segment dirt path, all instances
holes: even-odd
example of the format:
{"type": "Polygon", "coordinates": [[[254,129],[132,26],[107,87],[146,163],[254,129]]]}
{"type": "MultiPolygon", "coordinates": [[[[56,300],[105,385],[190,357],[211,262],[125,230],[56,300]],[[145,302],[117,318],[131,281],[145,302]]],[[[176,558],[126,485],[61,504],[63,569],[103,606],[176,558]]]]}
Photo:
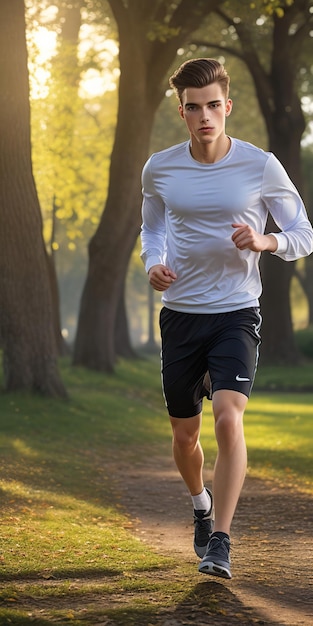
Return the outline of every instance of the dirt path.
{"type": "MultiPolygon", "coordinates": [[[[313,513],[312,498],[303,494],[297,495],[276,485],[247,477],[233,525],[232,544],[232,580],[228,581],[197,573],[198,560],[192,549],[193,535],[192,512],[190,499],[170,457],[144,459],[144,463],[139,462],[131,468],[119,466],[118,481],[128,513],[135,520],[134,531],[141,540],[148,543],[164,555],[176,553],[178,562],[182,560],[194,565],[195,592],[168,617],[164,618],[162,626],[177,626],[191,624],[198,626],[223,626],[261,624],[276,626],[313,626],[313,513]],[[202,600],[209,595],[224,608],[220,617],[211,619],[202,607],[202,600]]],[[[210,486],[210,476],[206,475],[206,484],[210,486]]]]}

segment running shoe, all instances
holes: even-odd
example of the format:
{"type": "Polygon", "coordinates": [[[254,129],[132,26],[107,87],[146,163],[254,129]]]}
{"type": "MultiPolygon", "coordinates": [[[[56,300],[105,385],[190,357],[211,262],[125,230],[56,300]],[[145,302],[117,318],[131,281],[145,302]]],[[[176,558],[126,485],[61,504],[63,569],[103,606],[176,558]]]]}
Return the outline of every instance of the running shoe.
{"type": "Polygon", "coordinates": [[[194,549],[198,557],[201,558],[205,556],[206,550],[213,528],[213,521],[212,517],[213,505],[213,498],[211,493],[206,487],[206,491],[207,491],[211,499],[211,507],[209,511],[202,510],[198,510],[194,509],[194,523],[195,527],[194,534],[194,549]]]}
{"type": "Polygon", "coordinates": [[[228,579],[231,579],[230,562],[230,558],[229,554],[230,550],[230,541],[228,537],[220,538],[213,533],[209,541],[206,552],[199,566],[199,572],[216,576],[228,579]]]}

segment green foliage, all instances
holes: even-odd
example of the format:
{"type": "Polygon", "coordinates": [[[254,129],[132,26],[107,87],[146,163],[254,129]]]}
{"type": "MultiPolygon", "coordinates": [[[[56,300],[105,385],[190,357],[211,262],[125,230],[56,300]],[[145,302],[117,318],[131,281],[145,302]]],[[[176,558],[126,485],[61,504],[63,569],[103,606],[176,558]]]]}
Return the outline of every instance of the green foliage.
{"type": "Polygon", "coordinates": [[[271,16],[274,14],[279,18],[283,17],[285,12],[286,8],[292,5],[294,0],[263,0],[263,4],[265,12],[267,15],[271,16]]]}
{"type": "Polygon", "coordinates": [[[113,144],[118,102],[116,84],[118,78],[117,57],[117,47],[112,39],[112,21],[107,18],[105,7],[95,6],[80,11],[83,23],[76,40],[70,36],[79,28],[74,19],[77,3],[71,5],[60,0],[53,5],[45,0],[35,4],[29,0],[27,4],[27,31],[30,77],[32,87],[31,108],[32,155],[34,175],[44,221],[44,236],[47,246],[53,250],[58,275],[61,300],[62,325],[68,330],[71,342],[76,328],[76,315],[87,263],[87,243],[94,233],[104,207],[109,181],[110,156],[113,144]],[[45,38],[50,41],[51,33],[55,35],[55,47],[44,49],[45,38]]]}
{"type": "MultiPolygon", "coordinates": [[[[37,8],[30,2],[28,8],[28,41],[31,83],[36,85],[31,99],[33,156],[34,173],[44,219],[46,241],[55,251],[64,246],[73,251],[80,240],[88,240],[92,234],[103,210],[108,184],[110,156],[113,143],[117,109],[116,79],[118,75],[116,54],[117,46],[108,37],[111,31],[104,17],[101,25],[97,22],[98,13],[81,13],[85,20],[84,24],[77,23],[77,6],[58,1],[54,7],[43,1],[37,8]],[[58,34],[54,47],[43,56],[36,43],[38,35],[44,33],[48,38],[55,30],[58,34]],[[103,82],[98,86],[92,82],[92,78],[103,82]]],[[[42,35],[39,44],[44,47],[42,35]]]]}
{"type": "Polygon", "coordinates": [[[32,129],[34,174],[45,222],[46,241],[50,241],[54,204],[58,223],[53,244],[57,250],[65,234],[69,248],[75,248],[78,239],[90,237],[101,215],[108,187],[109,161],[112,148],[116,115],[116,94],[107,91],[103,96],[83,100],[77,93],[77,85],[66,88],[59,83],[63,80],[66,84],[66,75],[57,80],[55,74],[50,80],[49,94],[45,97],[32,101],[32,129]]]}
{"type": "Polygon", "coordinates": [[[157,40],[163,43],[170,39],[177,36],[180,31],[180,27],[174,28],[167,25],[163,23],[157,22],[152,22],[150,31],[147,34],[147,38],[151,41],[157,40]]]}

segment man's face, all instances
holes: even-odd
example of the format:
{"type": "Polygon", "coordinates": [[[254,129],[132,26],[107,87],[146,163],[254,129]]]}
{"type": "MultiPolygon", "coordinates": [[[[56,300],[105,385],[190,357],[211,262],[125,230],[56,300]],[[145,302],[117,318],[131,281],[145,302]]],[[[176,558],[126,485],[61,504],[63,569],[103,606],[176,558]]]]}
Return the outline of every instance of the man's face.
{"type": "Polygon", "coordinates": [[[210,144],[217,140],[220,136],[225,134],[225,118],[230,114],[232,107],[232,101],[229,99],[225,100],[221,87],[218,83],[213,83],[202,88],[186,88],[182,95],[182,103],[179,107],[180,116],[184,119],[191,136],[198,142],[202,144],[210,144]]]}

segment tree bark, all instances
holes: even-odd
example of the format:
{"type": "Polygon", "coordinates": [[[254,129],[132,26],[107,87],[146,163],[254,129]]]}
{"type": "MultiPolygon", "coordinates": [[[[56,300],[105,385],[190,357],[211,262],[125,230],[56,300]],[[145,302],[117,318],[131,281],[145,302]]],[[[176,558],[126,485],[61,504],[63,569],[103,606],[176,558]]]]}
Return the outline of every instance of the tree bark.
{"type": "MultiPolygon", "coordinates": [[[[269,150],[273,152],[283,164],[290,177],[300,192],[302,191],[301,160],[301,139],[306,126],[300,99],[297,92],[296,79],[297,65],[294,46],[290,42],[289,30],[294,17],[294,10],[287,10],[283,18],[274,17],[274,26],[272,64],[270,75],[270,82],[274,106],[272,113],[266,120],[269,136],[269,150]]],[[[263,255],[261,266],[261,271],[264,288],[261,303],[263,318],[263,328],[262,363],[286,363],[293,365],[299,361],[300,354],[296,344],[293,329],[290,298],[290,287],[295,268],[295,262],[283,262],[273,255],[263,255]]],[[[268,219],[267,232],[278,230],[274,226],[271,218],[268,219]]]]}
{"type": "Polygon", "coordinates": [[[1,58],[0,81],[1,85],[0,96],[0,240],[0,326],[3,351],[4,383],[6,391],[23,390],[36,391],[53,396],[66,397],[66,392],[59,376],[57,365],[57,353],[54,339],[52,305],[45,249],[42,233],[42,219],[32,171],[31,155],[29,93],[25,31],[24,1],[20,0],[3,0],[0,4],[0,54],[1,58]]]}
{"type": "Polygon", "coordinates": [[[159,352],[160,348],[155,340],[154,325],[155,303],[154,290],[148,282],[148,338],[146,343],[144,347],[146,352],[154,353],[159,352]]]}
{"type": "Polygon", "coordinates": [[[130,337],[126,304],[125,299],[125,280],[121,285],[121,293],[117,310],[115,329],[114,341],[115,351],[117,357],[122,357],[128,359],[133,359],[137,358],[137,355],[131,344],[130,337]]]}
{"type": "Polygon", "coordinates": [[[313,274],[313,255],[311,255],[305,259],[305,263],[303,271],[299,270],[296,265],[295,274],[306,296],[308,303],[308,325],[313,327],[313,282],[312,278],[313,274]]]}

